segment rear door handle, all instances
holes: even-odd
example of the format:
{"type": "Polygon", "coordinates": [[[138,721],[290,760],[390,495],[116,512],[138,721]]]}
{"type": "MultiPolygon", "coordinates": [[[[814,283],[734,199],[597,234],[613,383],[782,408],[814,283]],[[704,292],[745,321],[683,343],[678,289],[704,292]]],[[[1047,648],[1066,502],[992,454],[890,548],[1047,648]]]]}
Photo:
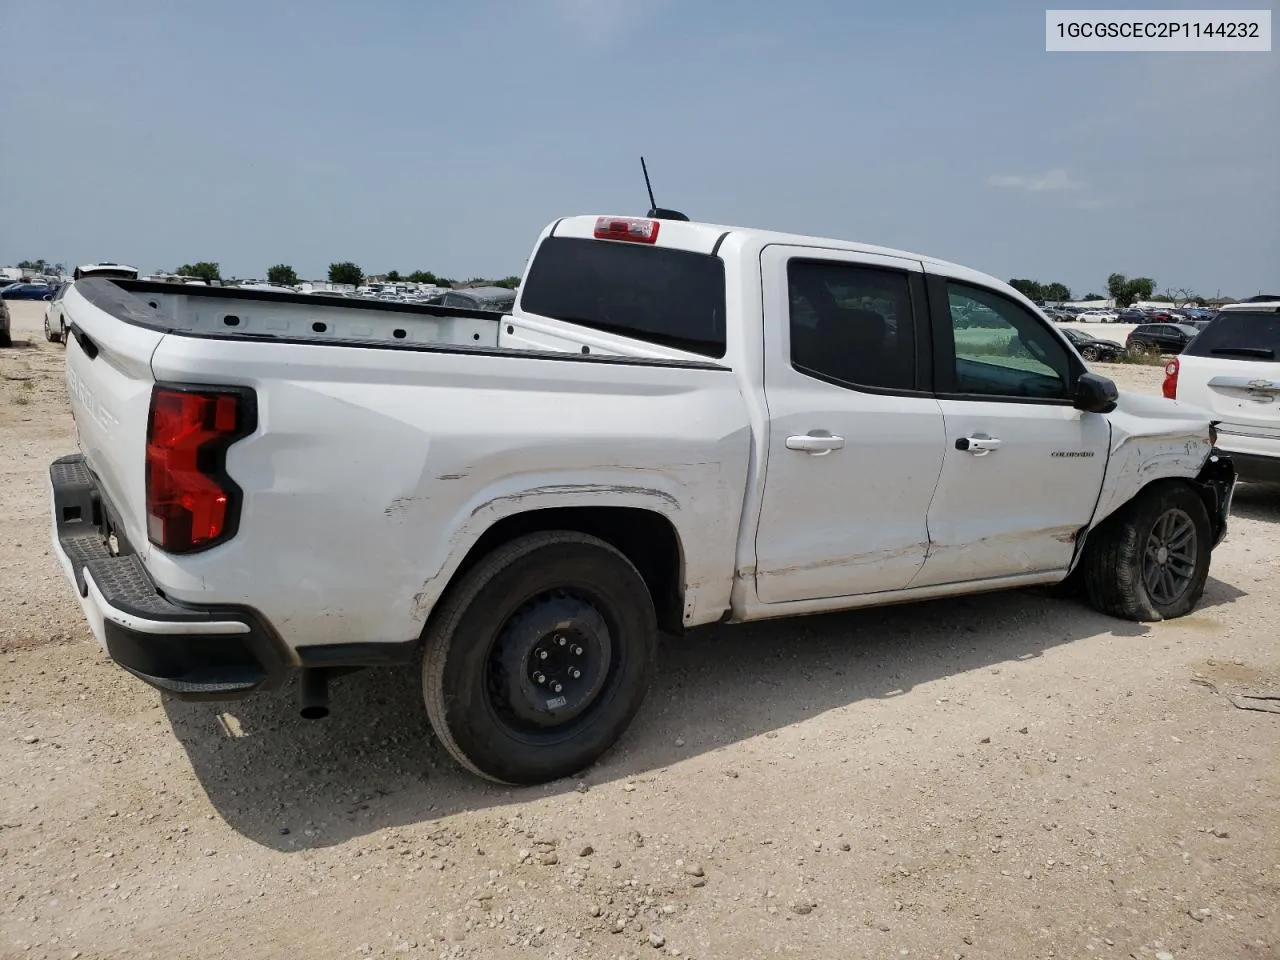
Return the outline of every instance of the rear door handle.
{"type": "Polygon", "coordinates": [[[956,440],[955,444],[956,450],[968,452],[975,456],[984,456],[1000,448],[1002,442],[997,438],[978,437],[963,437],[956,440]]]}
{"type": "Polygon", "coordinates": [[[807,434],[787,437],[785,444],[787,449],[805,452],[815,455],[823,455],[844,447],[844,437],[825,434],[807,434]]]}

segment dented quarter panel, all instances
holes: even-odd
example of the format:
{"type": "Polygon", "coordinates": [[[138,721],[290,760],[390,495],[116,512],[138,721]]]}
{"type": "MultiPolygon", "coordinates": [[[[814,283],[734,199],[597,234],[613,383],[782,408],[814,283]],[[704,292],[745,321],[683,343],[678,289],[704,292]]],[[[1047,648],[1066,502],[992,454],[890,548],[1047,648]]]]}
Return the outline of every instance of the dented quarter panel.
{"type": "Polygon", "coordinates": [[[543,359],[257,343],[168,337],[154,359],[157,377],[249,385],[258,389],[260,431],[230,448],[226,469],[244,491],[244,516],[236,538],[210,551],[179,558],[156,554],[149,570],[168,595],[179,601],[253,604],[293,646],[354,642],[397,642],[413,639],[468,550],[490,525],[511,514],[550,507],[607,506],[649,509],[670,519],[679,535],[694,602],[686,621],[716,620],[729,602],[750,446],[747,412],[732,371],[692,367],[563,362],[543,359]]]}
{"type": "Polygon", "coordinates": [[[1112,430],[1109,459],[1093,523],[1099,523],[1129,501],[1142,489],[1153,481],[1166,478],[1195,479],[1210,454],[1212,446],[1209,437],[1210,418],[1204,410],[1182,402],[1121,391],[1116,409],[1107,415],[1112,430]]]}

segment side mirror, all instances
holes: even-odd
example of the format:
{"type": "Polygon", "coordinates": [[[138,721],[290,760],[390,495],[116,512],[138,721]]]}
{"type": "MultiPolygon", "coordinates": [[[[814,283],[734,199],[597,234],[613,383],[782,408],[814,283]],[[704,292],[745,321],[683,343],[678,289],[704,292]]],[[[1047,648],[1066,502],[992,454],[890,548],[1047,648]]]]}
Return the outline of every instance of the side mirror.
{"type": "Polygon", "coordinates": [[[1093,373],[1083,373],[1077,381],[1073,401],[1074,408],[1085,412],[1108,413],[1116,408],[1118,397],[1118,389],[1112,380],[1093,373]]]}

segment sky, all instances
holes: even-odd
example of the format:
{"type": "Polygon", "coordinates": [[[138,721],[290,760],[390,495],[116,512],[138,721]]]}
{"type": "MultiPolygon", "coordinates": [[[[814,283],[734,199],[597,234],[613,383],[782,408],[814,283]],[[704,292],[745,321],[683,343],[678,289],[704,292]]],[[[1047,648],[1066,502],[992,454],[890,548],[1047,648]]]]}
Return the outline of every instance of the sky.
{"type": "Polygon", "coordinates": [[[999,276],[1065,282],[1077,296],[1103,291],[1110,272],[1153,277],[1157,285],[1239,297],[1280,288],[1280,53],[1046,53],[1044,6],[1020,0],[787,0],[362,0],[111,0],[0,0],[0,84],[5,120],[0,136],[0,264],[38,258],[70,264],[109,259],[155,271],[202,259],[220,262],[224,276],[263,277],[269,264],[289,263],[305,278],[323,278],[331,261],[354,260],[368,273],[425,269],[456,278],[520,274],[541,228],[560,216],[582,213],[643,214],[648,207],[638,157],[647,157],[659,204],[701,220],[876,243],[947,259],[999,276]]]}

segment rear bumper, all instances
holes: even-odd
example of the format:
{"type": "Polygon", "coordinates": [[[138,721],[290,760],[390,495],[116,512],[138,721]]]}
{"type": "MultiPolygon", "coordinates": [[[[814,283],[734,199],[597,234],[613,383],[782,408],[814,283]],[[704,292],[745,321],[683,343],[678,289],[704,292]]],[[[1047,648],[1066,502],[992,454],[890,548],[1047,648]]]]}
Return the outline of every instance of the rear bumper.
{"type": "Polygon", "coordinates": [[[1273,483],[1280,482],[1280,456],[1270,456],[1259,454],[1234,452],[1229,455],[1235,465],[1239,479],[1248,482],[1266,482],[1273,483]]]}
{"type": "Polygon", "coordinates": [[[255,609],[238,605],[200,606],[176,603],[165,597],[119,529],[118,514],[101,489],[83,455],[71,455],[50,464],[50,476],[54,549],[66,577],[75,589],[86,619],[98,643],[118,665],[157,689],[183,700],[231,700],[280,686],[292,673],[311,669],[334,675],[369,666],[400,665],[412,662],[418,647],[416,639],[402,643],[349,643],[291,648],[255,609]]]}
{"type": "Polygon", "coordinates": [[[263,618],[250,608],[234,606],[200,608],[173,603],[160,592],[132,548],[111,526],[112,511],[81,454],[58,459],[50,467],[54,548],[65,575],[76,590],[84,615],[98,643],[118,665],[156,688],[185,700],[233,699],[278,686],[296,665],[296,660],[263,618]],[[114,534],[117,546],[114,553],[108,543],[114,534]]]}

